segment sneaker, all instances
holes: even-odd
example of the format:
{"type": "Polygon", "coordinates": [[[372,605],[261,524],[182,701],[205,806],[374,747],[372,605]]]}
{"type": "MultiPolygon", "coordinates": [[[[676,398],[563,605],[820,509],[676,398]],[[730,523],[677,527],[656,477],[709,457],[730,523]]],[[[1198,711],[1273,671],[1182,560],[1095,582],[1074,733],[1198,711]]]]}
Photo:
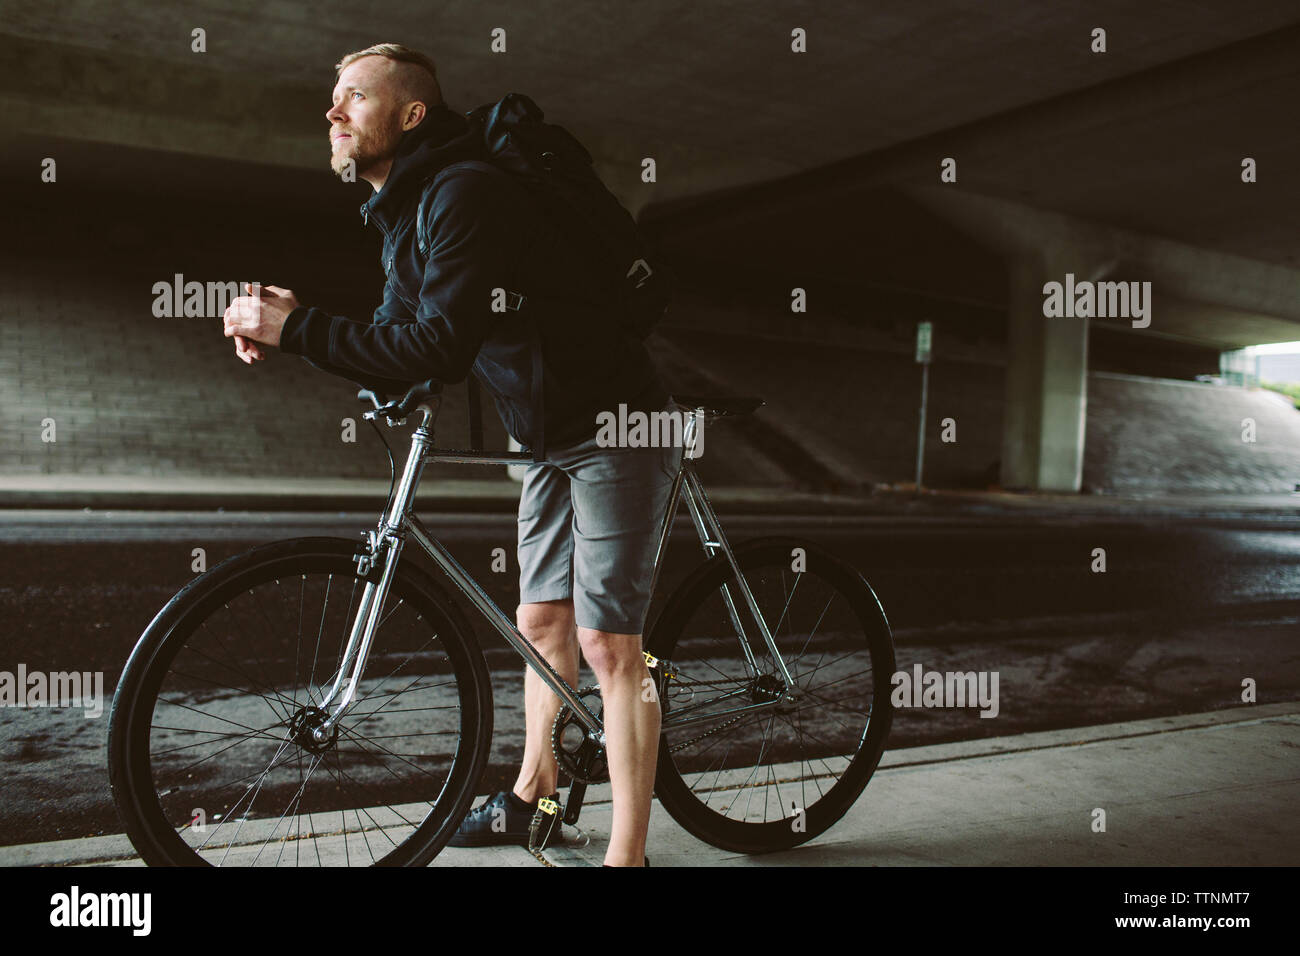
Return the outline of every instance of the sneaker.
{"type": "MultiPolygon", "coordinates": [[[[468,811],[458,830],[447,844],[453,847],[477,847],[501,845],[515,845],[527,847],[529,843],[529,831],[536,808],[536,803],[527,803],[508,790],[493,794],[481,805],[468,811]]],[[[537,847],[541,849],[556,841],[560,832],[560,813],[544,816],[537,835],[537,847]]],[[[551,795],[550,799],[559,802],[558,792],[551,795]]]]}

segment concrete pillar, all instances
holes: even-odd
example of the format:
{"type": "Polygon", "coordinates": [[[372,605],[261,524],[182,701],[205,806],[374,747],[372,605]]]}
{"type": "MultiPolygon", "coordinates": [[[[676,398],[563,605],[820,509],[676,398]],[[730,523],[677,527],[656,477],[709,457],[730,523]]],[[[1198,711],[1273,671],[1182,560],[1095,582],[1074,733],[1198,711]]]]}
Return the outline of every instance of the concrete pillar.
{"type": "Polygon", "coordinates": [[[1081,488],[1085,432],[1088,318],[1048,317],[1043,316],[1043,284],[1052,280],[1063,282],[1067,272],[1088,274],[1082,262],[1055,250],[1038,255],[1021,255],[1012,261],[1010,272],[1008,347],[1000,485],[1009,489],[1077,493],[1081,488]]]}

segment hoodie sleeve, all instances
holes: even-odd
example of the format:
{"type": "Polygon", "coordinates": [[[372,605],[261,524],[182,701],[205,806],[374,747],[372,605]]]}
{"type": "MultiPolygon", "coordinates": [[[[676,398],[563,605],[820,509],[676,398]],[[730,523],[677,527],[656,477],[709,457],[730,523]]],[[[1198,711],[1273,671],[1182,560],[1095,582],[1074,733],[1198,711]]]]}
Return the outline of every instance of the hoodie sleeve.
{"type": "Polygon", "coordinates": [[[322,371],[347,379],[360,387],[369,388],[388,398],[401,397],[411,386],[414,381],[395,380],[361,374],[348,369],[342,368],[321,360],[316,360],[303,356],[305,361],[322,371]]]}
{"type": "MultiPolygon", "coordinates": [[[[409,380],[390,379],[378,376],[368,375],[334,365],[322,358],[312,358],[326,354],[326,345],[313,346],[306,337],[307,324],[303,321],[312,310],[301,306],[290,313],[282,330],[281,350],[287,353],[300,355],[307,363],[320,370],[349,380],[360,387],[370,388],[387,397],[396,397],[404,393],[413,382],[409,380]]],[[[414,317],[386,282],[383,301],[375,312],[373,321],[377,324],[391,322],[410,322],[414,317]]]]}
{"type": "Polygon", "coordinates": [[[433,378],[450,384],[465,379],[482,344],[502,316],[492,308],[495,288],[511,289],[520,255],[531,237],[521,225],[517,196],[492,173],[472,168],[462,168],[447,174],[427,212],[431,252],[422,276],[419,307],[414,321],[397,324],[367,324],[328,314],[317,308],[296,308],[287,319],[281,338],[281,350],[324,362],[357,375],[413,382],[433,378]]]}

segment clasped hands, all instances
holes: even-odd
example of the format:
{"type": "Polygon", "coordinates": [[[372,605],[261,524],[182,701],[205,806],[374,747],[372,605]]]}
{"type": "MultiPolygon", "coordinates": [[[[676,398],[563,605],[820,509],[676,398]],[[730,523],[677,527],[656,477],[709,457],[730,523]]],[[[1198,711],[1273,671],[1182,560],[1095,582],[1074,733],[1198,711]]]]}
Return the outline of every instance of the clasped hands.
{"type": "Polygon", "coordinates": [[[263,359],[264,355],[258,345],[279,347],[282,328],[287,317],[299,304],[292,291],[269,285],[256,288],[246,282],[245,289],[251,294],[234,298],[223,314],[224,336],[234,338],[238,357],[247,364],[263,359]]]}

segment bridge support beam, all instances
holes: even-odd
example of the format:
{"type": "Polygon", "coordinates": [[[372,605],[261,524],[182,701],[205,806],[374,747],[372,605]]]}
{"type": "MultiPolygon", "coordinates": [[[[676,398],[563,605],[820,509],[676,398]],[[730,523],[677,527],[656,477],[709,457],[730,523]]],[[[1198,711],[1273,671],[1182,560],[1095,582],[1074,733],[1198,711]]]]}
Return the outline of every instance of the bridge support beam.
{"type": "Polygon", "coordinates": [[[1087,356],[1088,318],[1043,316],[1043,284],[1051,280],[1061,281],[1066,272],[1078,270],[1078,260],[1050,251],[1039,256],[1021,254],[1011,263],[1009,289],[1008,360],[1006,376],[1000,484],[1007,489],[1077,493],[1081,489],[1086,421],[1087,356]]]}

